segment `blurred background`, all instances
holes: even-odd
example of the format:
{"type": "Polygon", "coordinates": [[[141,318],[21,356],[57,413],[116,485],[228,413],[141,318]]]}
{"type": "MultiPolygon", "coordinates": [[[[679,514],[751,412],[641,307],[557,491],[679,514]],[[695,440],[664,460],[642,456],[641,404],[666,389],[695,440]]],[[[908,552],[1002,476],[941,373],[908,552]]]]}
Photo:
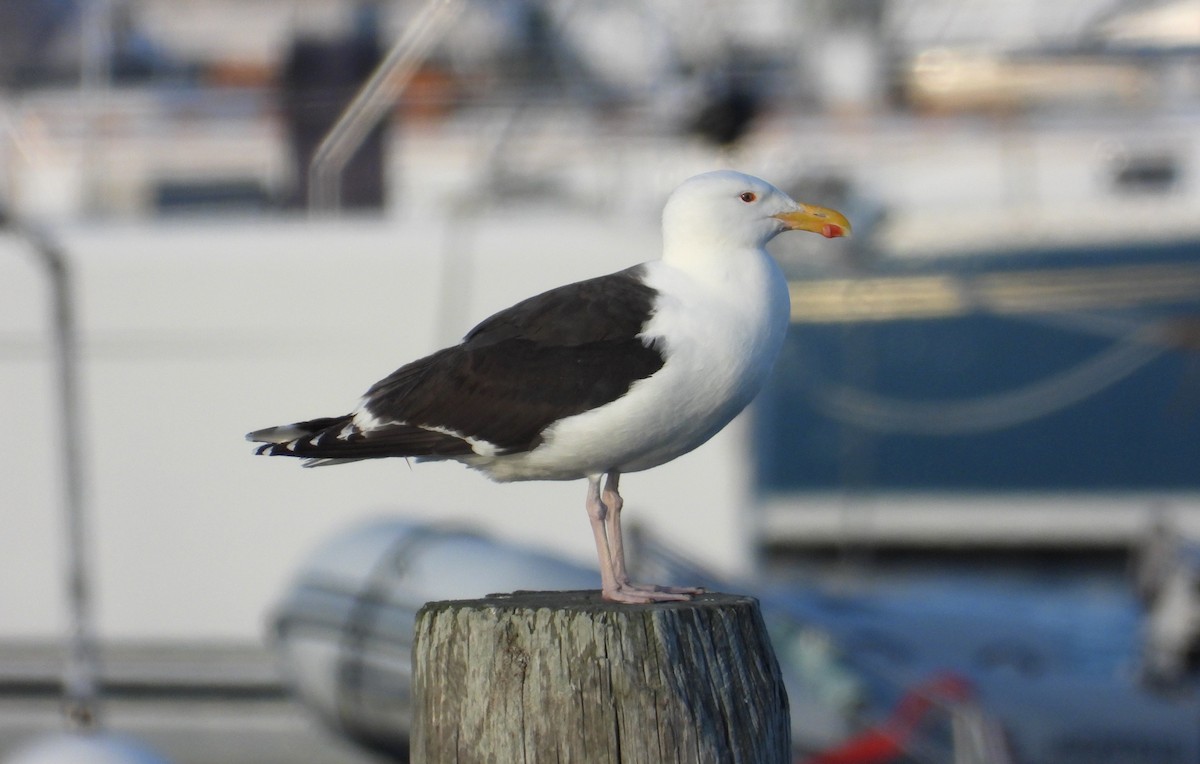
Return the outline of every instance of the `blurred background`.
{"type": "Polygon", "coordinates": [[[303,472],[287,460],[256,460],[241,434],[264,426],[347,411],[370,383],[524,296],[656,257],[661,204],[674,185],[696,173],[727,166],[765,177],[801,200],[841,208],[856,227],[850,241],[785,236],[771,245],[792,283],[793,327],[774,378],[753,408],[697,453],[623,481],[643,574],[759,595],[789,683],[797,761],[1199,762],[1200,546],[1200,3],[1196,0],[666,0],[649,4],[625,0],[4,0],[0,5],[0,530],[0,761],[38,761],[29,746],[67,725],[131,736],[171,762],[404,760],[411,617],[423,601],[519,588],[595,588],[582,484],[494,484],[457,466],[379,462],[303,472]],[[66,272],[76,335],[61,345],[50,274],[66,272]],[[62,346],[75,383],[61,395],[62,346]]]}

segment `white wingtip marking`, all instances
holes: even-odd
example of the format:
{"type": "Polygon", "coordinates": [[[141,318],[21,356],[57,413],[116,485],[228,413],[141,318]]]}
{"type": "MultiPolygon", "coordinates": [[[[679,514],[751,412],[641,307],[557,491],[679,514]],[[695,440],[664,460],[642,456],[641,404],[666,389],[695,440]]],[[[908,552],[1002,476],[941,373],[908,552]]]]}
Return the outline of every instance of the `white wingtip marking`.
{"type": "MultiPolygon", "coordinates": [[[[364,433],[377,429],[386,424],[367,409],[364,401],[354,413],[350,423],[349,423],[346,428],[355,427],[360,431],[364,433]]],[[[347,431],[343,429],[343,434],[347,431]]]]}
{"type": "Polygon", "coordinates": [[[284,444],[306,434],[306,431],[291,425],[283,425],[255,431],[247,434],[246,439],[252,442],[284,444]]]}

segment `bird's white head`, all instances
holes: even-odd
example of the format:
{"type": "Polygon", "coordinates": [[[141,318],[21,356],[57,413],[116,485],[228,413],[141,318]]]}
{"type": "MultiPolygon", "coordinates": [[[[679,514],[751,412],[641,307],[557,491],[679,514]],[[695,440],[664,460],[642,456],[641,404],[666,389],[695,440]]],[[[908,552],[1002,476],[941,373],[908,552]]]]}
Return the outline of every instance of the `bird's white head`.
{"type": "Polygon", "coordinates": [[[798,203],[771,184],[759,178],[738,172],[724,170],[705,173],[686,180],[670,195],[663,212],[664,252],[669,256],[683,251],[760,249],[776,235],[789,230],[803,230],[818,233],[830,238],[849,235],[850,222],[840,213],[830,209],[798,203]]]}

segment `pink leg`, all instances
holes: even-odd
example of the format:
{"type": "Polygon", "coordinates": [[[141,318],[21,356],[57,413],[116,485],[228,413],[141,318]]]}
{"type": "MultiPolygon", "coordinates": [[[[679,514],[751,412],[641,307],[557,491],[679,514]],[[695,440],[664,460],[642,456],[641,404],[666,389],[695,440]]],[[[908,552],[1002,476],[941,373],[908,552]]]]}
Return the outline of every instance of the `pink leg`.
{"type": "Polygon", "coordinates": [[[601,500],[607,509],[605,526],[612,558],[614,575],[617,581],[623,585],[630,585],[630,580],[626,568],[620,518],[623,507],[623,500],[618,491],[619,477],[619,472],[613,470],[607,473],[601,500]]]}
{"type": "Polygon", "coordinates": [[[631,582],[626,568],[622,530],[620,520],[624,502],[619,493],[619,471],[611,470],[607,475],[601,500],[607,511],[605,519],[605,529],[613,567],[613,577],[623,589],[649,595],[658,600],[687,600],[691,595],[703,593],[704,590],[692,587],[673,587],[635,584],[631,582]]]}
{"type": "MultiPolygon", "coordinates": [[[[600,474],[588,478],[588,492],[586,507],[596,544],[602,583],[602,597],[610,601],[641,604],[657,601],[678,600],[685,600],[690,598],[685,594],[660,591],[653,587],[636,587],[617,577],[616,563],[609,541],[608,529],[610,521],[608,508],[601,497],[600,484],[600,474]]],[[[612,527],[618,540],[620,532],[618,519],[612,527]]]]}
{"type": "Polygon", "coordinates": [[[602,597],[606,600],[630,603],[651,603],[651,598],[632,591],[626,592],[615,577],[613,561],[606,532],[606,524],[607,508],[601,499],[600,488],[600,475],[588,476],[588,491],[586,508],[595,540],[602,584],[602,597]]]}

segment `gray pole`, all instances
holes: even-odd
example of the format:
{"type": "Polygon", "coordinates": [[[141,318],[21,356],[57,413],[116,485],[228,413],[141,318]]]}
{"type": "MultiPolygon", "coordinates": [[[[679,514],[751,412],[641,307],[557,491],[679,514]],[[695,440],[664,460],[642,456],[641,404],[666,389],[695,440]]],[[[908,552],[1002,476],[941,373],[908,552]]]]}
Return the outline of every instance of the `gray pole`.
{"type": "Polygon", "coordinates": [[[98,669],[98,651],[93,629],[88,574],[88,555],[79,400],[78,349],[68,265],[62,249],[47,232],[35,228],[15,227],[16,231],[31,244],[51,281],[54,352],[60,409],[60,443],[64,520],[67,548],[66,590],[70,618],[64,679],[64,709],[70,724],[80,730],[99,726],[98,669]]]}

